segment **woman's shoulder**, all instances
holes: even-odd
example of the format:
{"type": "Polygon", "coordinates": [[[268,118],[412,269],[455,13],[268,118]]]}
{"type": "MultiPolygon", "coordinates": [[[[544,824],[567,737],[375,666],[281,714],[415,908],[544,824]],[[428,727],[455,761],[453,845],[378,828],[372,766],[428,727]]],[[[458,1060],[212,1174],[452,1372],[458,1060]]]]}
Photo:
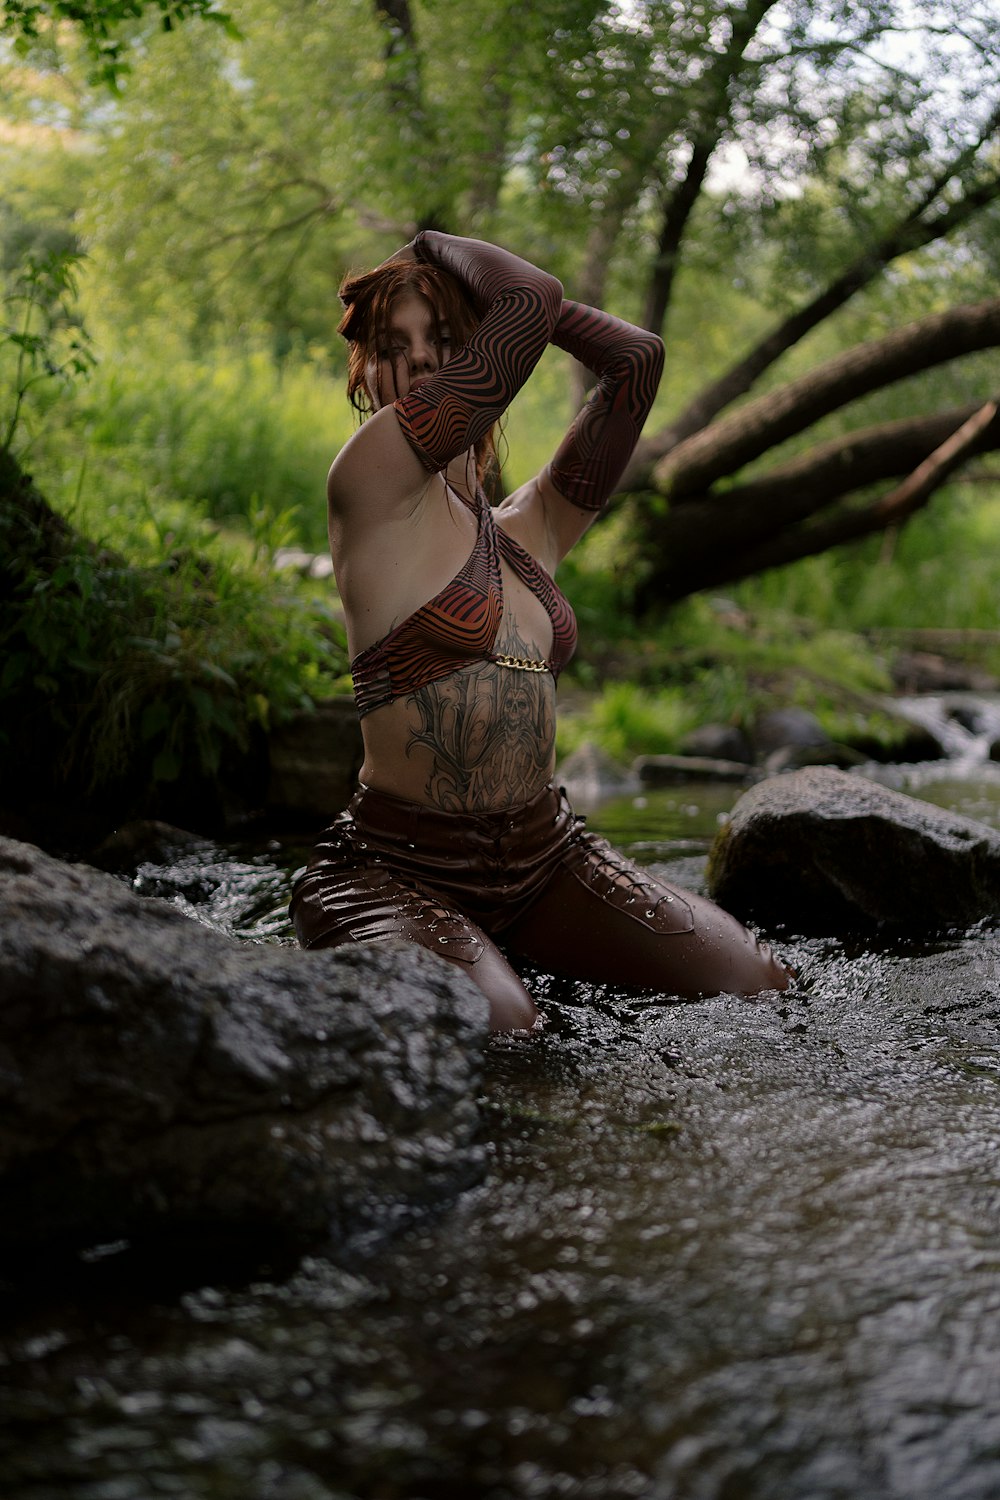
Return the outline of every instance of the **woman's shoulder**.
{"type": "Polygon", "coordinates": [[[404,436],[392,407],[385,407],[368,418],[343,446],[334,459],[327,477],[327,497],[332,510],[348,513],[361,506],[367,510],[395,507],[406,502],[427,481],[427,473],[404,436]]]}

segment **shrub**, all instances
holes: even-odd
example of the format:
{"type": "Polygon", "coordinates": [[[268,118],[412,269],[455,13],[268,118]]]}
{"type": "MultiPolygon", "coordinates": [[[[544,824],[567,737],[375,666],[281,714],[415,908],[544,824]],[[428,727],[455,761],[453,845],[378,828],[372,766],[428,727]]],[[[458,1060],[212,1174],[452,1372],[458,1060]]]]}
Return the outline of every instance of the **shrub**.
{"type": "Polygon", "coordinates": [[[50,786],[93,796],[112,790],[133,810],[155,804],[157,789],[182,777],[226,797],[226,778],[251,748],[255,734],[328,690],[347,667],[344,631],[329,605],[274,577],[261,557],[244,548],[242,555],[190,519],[170,535],[171,546],[154,560],[127,558],[121,551],[90,541],[57,516],[7,456],[0,471],[0,631],[2,722],[0,749],[9,771],[40,792],[50,786]]]}

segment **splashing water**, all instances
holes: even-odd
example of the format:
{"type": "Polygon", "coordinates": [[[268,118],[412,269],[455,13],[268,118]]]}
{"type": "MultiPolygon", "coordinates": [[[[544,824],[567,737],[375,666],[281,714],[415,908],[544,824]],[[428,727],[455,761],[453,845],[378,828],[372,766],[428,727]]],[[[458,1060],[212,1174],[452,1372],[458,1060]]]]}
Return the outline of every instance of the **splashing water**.
{"type": "MultiPolygon", "coordinates": [[[[923,946],[790,941],[781,950],[800,970],[788,994],[672,1005],[536,976],[544,1024],[533,1034],[491,1039],[481,1108],[493,1162],[488,1181],[444,1209],[377,1243],[367,1240],[243,1284],[132,1291],[105,1266],[98,1289],[62,1291],[13,1311],[3,1348],[6,1421],[0,1447],[4,1500],[209,1500],[628,1500],[941,1500],[993,1500],[1000,1490],[1000,943],[986,930],[923,946]]],[[[167,896],[215,926],[253,941],[288,940],[284,904],[300,848],[210,850],[137,872],[136,888],[167,896]]],[[[678,875],[695,876],[721,810],[684,791],[603,808],[590,824],[678,875]]]]}

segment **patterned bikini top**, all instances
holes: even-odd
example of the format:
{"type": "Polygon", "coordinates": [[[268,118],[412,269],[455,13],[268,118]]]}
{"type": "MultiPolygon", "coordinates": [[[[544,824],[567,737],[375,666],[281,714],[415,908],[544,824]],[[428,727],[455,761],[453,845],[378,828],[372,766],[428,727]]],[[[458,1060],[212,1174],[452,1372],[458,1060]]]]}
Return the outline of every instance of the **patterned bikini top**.
{"type": "Polygon", "coordinates": [[[358,713],[361,717],[475,662],[488,661],[513,669],[550,672],[555,679],[574,653],[577,634],[575,617],[568,601],[539,563],[497,524],[490,506],[481,491],[474,502],[459,498],[479,515],[478,539],[464,567],[442,590],[384,637],[358,653],[351,665],[358,713]],[[550,659],[531,661],[494,652],[504,606],[501,560],[506,562],[516,577],[539,599],[551,619],[553,635],[550,659]]]}

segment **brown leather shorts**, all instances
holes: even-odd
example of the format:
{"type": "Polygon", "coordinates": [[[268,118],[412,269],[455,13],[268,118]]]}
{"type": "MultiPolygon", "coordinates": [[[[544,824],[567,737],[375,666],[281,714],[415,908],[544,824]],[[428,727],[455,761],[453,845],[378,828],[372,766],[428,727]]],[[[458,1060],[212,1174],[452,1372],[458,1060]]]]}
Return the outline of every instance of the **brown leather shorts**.
{"type": "MultiPolygon", "coordinates": [[[[575,816],[565,794],[549,786],[520,808],[481,814],[457,814],[427,807],[363,787],[320,840],[294,889],[291,910],[300,944],[310,948],[336,930],[349,927],[352,940],[398,935],[403,906],[408,920],[419,920],[415,907],[427,907],[427,921],[435,920],[429,906],[436,902],[468,917],[492,937],[511,927],[561,867],[578,870],[604,888],[603,894],[625,909],[641,905],[642,878],[605,841],[585,832],[585,819],[575,816]]],[[[691,910],[676,894],[659,890],[649,893],[653,905],[648,917],[662,932],[692,930],[691,910]]],[[[436,939],[443,951],[453,946],[450,928],[436,939]]]]}
{"type": "Polygon", "coordinates": [[[447,813],[364,787],[323,835],[293,889],[291,912],[298,939],[306,949],[395,937],[416,942],[452,961],[475,966],[495,941],[513,958],[527,960],[548,972],[628,987],[655,987],[685,996],[731,989],[744,994],[787,984],[787,973],[742,925],[705,898],[676,888],[633,863],[585,827],[561,791],[550,785],[518,809],[484,813],[447,813]]]}

